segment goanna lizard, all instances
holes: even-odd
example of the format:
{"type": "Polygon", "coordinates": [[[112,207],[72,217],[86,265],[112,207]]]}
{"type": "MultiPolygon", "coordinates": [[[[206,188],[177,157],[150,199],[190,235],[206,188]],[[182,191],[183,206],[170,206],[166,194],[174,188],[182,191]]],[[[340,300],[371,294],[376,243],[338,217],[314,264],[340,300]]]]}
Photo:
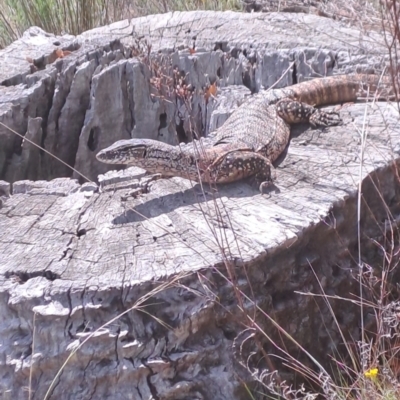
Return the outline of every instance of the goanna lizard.
{"type": "MultiPolygon", "coordinates": [[[[291,123],[308,122],[315,126],[333,126],[342,122],[337,112],[318,110],[315,106],[339,103],[352,102],[365,93],[376,93],[380,82],[379,75],[341,75],[316,79],[294,85],[286,88],[264,91],[255,95],[236,109],[223,125],[207,138],[202,138],[186,145],[172,146],[152,139],[140,139],[120,140],[95,155],[100,162],[112,164],[123,164],[140,167],[152,173],[159,173],[165,176],[176,176],[208,183],[228,183],[252,176],[260,183],[260,191],[272,181],[271,172],[272,164],[284,150],[289,141],[291,123]]],[[[389,94],[387,77],[383,85],[385,97],[389,94]]]]}

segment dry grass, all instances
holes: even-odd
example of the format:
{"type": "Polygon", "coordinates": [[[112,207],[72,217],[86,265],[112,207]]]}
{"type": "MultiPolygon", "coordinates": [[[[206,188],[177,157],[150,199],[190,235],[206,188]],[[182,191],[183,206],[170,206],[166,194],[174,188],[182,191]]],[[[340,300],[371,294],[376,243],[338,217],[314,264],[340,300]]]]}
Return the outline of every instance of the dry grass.
{"type": "Polygon", "coordinates": [[[32,26],[38,26],[48,32],[56,34],[68,33],[76,35],[84,31],[116,21],[151,14],[173,11],[204,10],[241,10],[240,0],[132,0],[0,0],[0,48],[4,47],[21,36],[26,29],[32,26]]]}

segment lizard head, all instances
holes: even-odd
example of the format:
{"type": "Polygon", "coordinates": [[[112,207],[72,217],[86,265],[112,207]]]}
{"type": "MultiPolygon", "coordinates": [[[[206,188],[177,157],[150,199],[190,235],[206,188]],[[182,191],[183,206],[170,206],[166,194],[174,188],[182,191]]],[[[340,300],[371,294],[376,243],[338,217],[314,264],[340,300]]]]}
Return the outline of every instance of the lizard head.
{"type": "Polygon", "coordinates": [[[142,168],[152,173],[160,173],[166,176],[176,176],[189,177],[190,179],[197,180],[199,173],[197,167],[198,163],[191,153],[182,149],[178,146],[174,146],[151,139],[132,139],[128,140],[121,140],[104,149],[97,153],[96,158],[103,163],[112,164],[123,164],[142,168]]]}
{"type": "Polygon", "coordinates": [[[148,139],[132,139],[130,140],[121,140],[116,142],[110,146],[104,149],[97,153],[96,158],[100,161],[104,163],[113,164],[135,164],[135,160],[142,160],[146,158],[146,154],[150,144],[146,142],[155,142],[148,139]]]}

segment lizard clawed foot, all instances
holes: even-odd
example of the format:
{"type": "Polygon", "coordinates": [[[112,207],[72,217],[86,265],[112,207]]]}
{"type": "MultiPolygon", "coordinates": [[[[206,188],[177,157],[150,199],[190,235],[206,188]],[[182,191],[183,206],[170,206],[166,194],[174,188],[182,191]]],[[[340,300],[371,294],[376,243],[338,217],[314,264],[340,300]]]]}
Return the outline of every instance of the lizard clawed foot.
{"type": "Polygon", "coordinates": [[[266,180],[265,178],[260,180],[255,176],[251,176],[253,177],[250,177],[248,182],[250,186],[254,188],[254,189],[258,189],[261,195],[267,194],[268,193],[272,191],[276,187],[273,181],[274,180],[268,179],[266,180]]]}
{"type": "Polygon", "coordinates": [[[313,126],[332,126],[339,125],[342,121],[338,112],[332,111],[327,111],[318,109],[308,104],[287,98],[277,101],[277,114],[289,124],[295,123],[308,122],[313,126]]]}
{"type": "Polygon", "coordinates": [[[276,174],[275,170],[272,165],[269,165],[269,169],[266,174],[266,171],[261,171],[254,175],[250,178],[250,185],[254,187],[258,188],[261,194],[264,194],[264,192],[270,189],[275,186],[274,182],[276,178],[276,174]]]}
{"type": "Polygon", "coordinates": [[[342,120],[339,113],[334,111],[326,111],[318,109],[315,109],[314,113],[310,116],[309,121],[309,122],[313,127],[320,126],[334,126],[338,125],[342,123],[342,120]]]}
{"type": "Polygon", "coordinates": [[[268,190],[269,191],[274,185],[275,184],[271,181],[265,181],[260,183],[259,188],[260,193],[263,194],[268,190]]]}

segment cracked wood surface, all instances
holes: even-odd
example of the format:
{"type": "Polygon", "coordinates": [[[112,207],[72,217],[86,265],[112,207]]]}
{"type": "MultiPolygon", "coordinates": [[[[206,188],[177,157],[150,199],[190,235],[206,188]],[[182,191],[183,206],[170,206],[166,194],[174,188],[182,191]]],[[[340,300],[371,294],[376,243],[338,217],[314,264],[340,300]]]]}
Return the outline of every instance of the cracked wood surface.
{"type": "Polygon", "coordinates": [[[149,279],[210,266],[221,261],[219,244],[234,256],[247,261],[289,246],[297,240],[303,230],[318,223],[327,216],[333,205],[355,195],[359,179],[360,151],[360,135],[363,125],[364,111],[367,106],[367,146],[362,177],[380,167],[388,167],[398,156],[400,138],[395,109],[392,105],[378,102],[376,106],[359,104],[344,108],[341,113],[344,118],[344,126],[313,130],[310,128],[292,140],[283,162],[278,166],[275,187],[268,195],[261,195],[246,182],[220,186],[215,203],[210,188],[206,185],[206,196],[201,195],[200,186],[184,179],[175,178],[150,181],[140,169],[132,168],[124,172],[134,180],[126,181],[128,188],[105,182],[102,193],[98,193],[94,184],[81,186],[73,180],[63,179],[14,184],[12,197],[6,198],[0,213],[2,230],[0,234],[1,242],[0,261],[1,273],[46,272],[79,286],[143,282],[149,279]],[[145,188],[145,194],[135,193],[135,187],[145,188]]]}
{"type": "MultiPolygon", "coordinates": [[[[390,215],[398,219],[400,199],[398,175],[400,133],[396,106],[384,102],[373,105],[355,104],[340,110],[345,125],[326,129],[294,128],[287,153],[277,161],[276,189],[263,196],[245,181],[219,187],[218,194],[202,194],[199,186],[180,178],[156,179],[135,168],[111,172],[93,158],[96,150],[127,136],[157,138],[171,144],[176,138],[176,113],[182,105],[166,105],[151,98],[144,66],[113,40],[134,29],[138,35],[149,33],[155,49],[176,46],[172,54],[179,66],[190,75],[191,82],[203,87],[220,68],[221,100],[206,103],[202,94],[194,97],[194,109],[200,110],[197,121],[205,130],[219,126],[248,93],[273,84],[294,61],[296,68],[289,69],[280,82],[282,86],[320,74],[354,71],[354,64],[366,68],[381,59],[380,36],[364,37],[356,30],[316,16],[270,14],[266,15],[197,12],[168,14],[125,21],[69,38],[33,32],[0,53],[8,63],[0,90],[0,120],[39,143],[43,140],[47,148],[94,179],[100,172],[100,191],[95,183],[81,184],[69,177],[48,181],[50,177],[71,176],[70,172],[50,161],[0,127],[0,171],[13,185],[0,181],[0,346],[0,391],[6,398],[25,399],[31,373],[33,398],[43,399],[52,379],[72,350],[92,335],[69,362],[51,392],[51,398],[96,399],[243,399],[248,395],[241,382],[254,383],[254,378],[241,368],[233,351],[233,343],[243,329],[235,295],[226,277],[221,246],[230,261],[238,286],[280,324],[326,366],[330,351],[343,341],[325,303],[310,296],[301,296],[295,291],[320,293],[320,283],[326,292],[345,297],[359,289],[352,272],[357,266],[357,186],[360,179],[360,133],[364,125],[368,134],[361,177],[363,181],[362,238],[363,262],[381,261],[379,251],[370,239],[380,239],[390,215]],[[33,58],[52,53],[58,41],[74,53],[30,75],[31,66],[14,55],[22,48],[33,58]],[[133,309],[114,322],[115,316],[130,309],[137,301],[173,275],[183,276],[177,284],[155,294],[143,304],[145,312],[133,309]],[[191,35],[196,36],[196,55],[190,55],[191,35]],[[167,127],[160,129],[160,114],[167,113],[167,127]],[[109,320],[113,323],[95,331],[109,320]]],[[[359,338],[359,308],[332,299],[331,305],[345,338],[359,338]]],[[[276,331],[262,316],[255,313],[259,326],[277,341],[276,331]]],[[[307,359],[289,342],[286,349],[307,365],[307,359]]],[[[250,313],[256,310],[250,301],[243,304],[250,313]]],[[[260,338],[269,354],[275,350],[260,338]]],[[[253,367],[265,368],[261,357],[253,367]]],[[[263,388],[252,386],[258,394],[263,388]]]]}
{"type": "MultiPolygon", "coordinates": [[[[36,28],[29,29],[22,38],[0,52],[0,121],[22,135],[28,131],[33,140],[44,144],[46,149],[93,180],[111,168],[97,162],[95,152],[121,139],[145,137],[176,145],[179,130],[190,138],[193,129],[205,135],[217,126],[211,116],[218,105],[218,100],[206,100],[203,92],[218,79],[218,99],[220,92],[231,87],[246,87],[254,93],[272,86],[282,87],[314,77],[359,71],[370,72],[372,68],[382,65],[384,49],[382,37],[373,31],[367,36],[341,23],[312,15],[294,14],[243,14],[231,12],[178,12],[127,20],[86,32],[78,36],[55,36],[36,28]],[[135,57],[138,37],[150,41],[154,54],[168,54],[173,65],[185,73],[188,83],[195,89],[190,110],[174,95],[162,102],[163,93],[156,92],[149,82],[150,72],[147,66],[135,57]],[[55,58],[54,53],[57,49],[69,50],[70,54],[63,58],[55,58]],[[42,118],[42,127],[29,126],[29,118],[42,118]],[[189,51],[194,45],[195,53],[189,51]]],[[[0,179],[12,182],[23,179],[46,180],[62,176],[72,177],[70,169],[47,155],[22,144],[22,140],[0,125],[0,179]]],[[[221,115],[217,120],[219,125],[225,119],[221,115]]]]}
{"type": "MultiPolygon", "coordinates": [[[[220,245],[233,265],[239,287],[246,293],[254,295],[258,305],[269,313],[320,360],[324,359],[332,343],[341,343],[342,334],[350,338],[357,337],[359,312],[357,306],[343,307],[340,301],[330,305],[342,323],[340,335],[324,302],[316,302],[314,298],[295,295],[295,291],[319,293],[320,282],[326,291],[342,296],[357,292],[357,282],[352,276],[357,238],[357,211],[356,190],[360,174],[360,137],[366,112],[367,141],[362,172],[364,206],[361,215],[363,232],[370,238],[378,238],[382,229],[376,221],[386,221],[388,207],[393,216],[399,215],[400,189],[394,166],[399,167],[400,135],[397,110],[392,104],[379,103],[374,105],[356,104],[341,110],[345,125],[322,130],[296,128],[287,153],[277,168],[276,190],[265,196],[244,182],[221,186],[215,201],[210,194],[201,195],[199,186],[180,178],[154,179],[135,167],[100,177],[101,194],[94,183],[79,185],[76,181],[65,178],[49,181],[22,181],[14,183],[11,197],[4,196],[0,214],[0,240],[1,312],[0,338],[8,357],[1,362],[2,371],[8,372],[0,382],[1,387],[17,398],[23,398],[25,392],[18,389],[25,385],[32,365],[33,388],[41,399],[56,373],[72,349],[93,335],[94,330],[129,308],[169,276],[179,274],[181,283],[155,294],[145,304],[146,313],[132,311],[95,334],[68,364],[51,398],[108,398],[125,399],[129,392],[132,399],[149,398],[151,390],[162,398],[242,399],[245,394],[238,378],[252,383],[252,378],[238,366],[232,349],[232,340],[243,328],[236,318],[238,312],[232,286],[217,272],[223,260],[220,245]],[[34,359],[30,355],[32,327],[36,326],[34,359]],[[171,328],[167,331],[150,316],[164,321],[171,328]],[[211,345],[206,337],[212,337],[215,344],[211,345]]],[[[367,249],[363,259],[367,261],[379,250],[367,240],[362,249],[367,249]]],[[[259,318],[260,327],[272,336],[277,333],[265,319],[259,318]]],[[[4,181],[0,186],[5,195],[9,189],[4,181]]],[[[253,307],[249,302],[246,307],[250,312],[253,307]]],[[[288,352],[297,350],[288,345],[288,352]]],[[[300,354],[299,361],[307,362],[300,354]]]]}

